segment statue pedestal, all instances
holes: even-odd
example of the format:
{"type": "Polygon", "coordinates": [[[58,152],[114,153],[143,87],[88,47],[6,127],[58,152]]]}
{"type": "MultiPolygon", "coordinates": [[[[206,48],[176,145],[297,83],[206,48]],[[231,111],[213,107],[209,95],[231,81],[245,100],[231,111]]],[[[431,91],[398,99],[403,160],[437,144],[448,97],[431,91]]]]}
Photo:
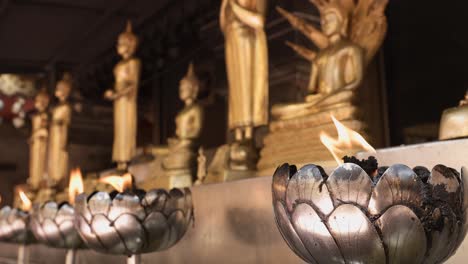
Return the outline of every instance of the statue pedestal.
{"type": "Polygon", "coordinates": [[[333,137],[337,137],[337,132],[330,115],[331,114],[346,126],[354,130],[367,138],[365,131],[365,124],[356,118],[358,110],[356,106],[350,104],[328,110],[290,119],[271,121],[269,134],[264,139],[264,146],[260,154],[260,159],[257,165],[258,169],[257,175],[272,175],[276,168],[286,162],[300,166],[310,163],[320,164],[324,166],[334,166],[336,163],[333,157],[321,142],[319,136],[322,131],[333,137]]]}

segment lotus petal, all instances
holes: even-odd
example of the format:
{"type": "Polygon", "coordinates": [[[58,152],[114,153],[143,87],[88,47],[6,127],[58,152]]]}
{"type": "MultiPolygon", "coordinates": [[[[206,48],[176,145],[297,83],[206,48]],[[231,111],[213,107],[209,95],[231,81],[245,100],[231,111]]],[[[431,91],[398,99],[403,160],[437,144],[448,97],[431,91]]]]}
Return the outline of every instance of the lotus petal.
{"type": "Polygon", "coordinates": [[[83,216],[77,216],[76,223],[77,228],[81,231],[80,232],[81,236],[88,246],[96,250],[104,251],[105,249],[104,245],[102,244],[97,236],[92,229],[91,226],[83,216]]]}
{"type": "Polygon", "coordinates": [[[167,242],[169,239],[169,227],[167,222],[167,218],[160,212],[156,211],[150,214],[145,220],[143,224],[149,235],[150,238],[156,238],[148,242],[152,243],[151,244],[151,248],[158,249],[156,250],[162,249],[168,247],[167,242]]]}
{"type": "Polygon", "coordinates": [[[461,192],[462,198],[461,196],[462,204],[462,218],[463,216],[461,230],[457,239],[457,245],[455,249],[459,247],[463,241],[467,233],[468,229],[468,188],[468,170],[466,167],[462,167],[461,172],[461,192]]]}
{"type": "Polygon", "coordinates": [[[322,221],[322,220],[312,207],[303,203],[298,205],[297,205],[292,215],[291,221],[298,235],[307,249],[314,258],[315,262],[320,264],[337,263],[345,263],[342,255],[338,247],[328,229],[322,221]],[[322,254],[325,250],[328,254],[322,254]]]}
{"type": "Polygon", "coordinates": [[[75,200],[75,205],[74,207],[75,211],[75,215],[79,215],[83,217],[88,223],[90,223],[92,219],[92,215],[88,207],[87,202],[87,197],[85,193],[81,193],[83,194],[78,195],[75,200]]]}
{"type": "Polygon", "coordinates": [[[59,209],[57,214],[54,220],[59,225],[65,221],[70,221],[74,219],[74,209],[71,205],[67,204],[63,204],[59,209]]]}
{"type": "Polygon", "coordinates": [[[286,190],[291,174],[291,170],[295,171],[295,167],[293,168],[290,167],[289,164],[286,163],[281,166],[277,168],[273,176],[272,187],[273,198],[273,202],[277,201],[278,200],[285,200],[286,194],[286,190]]]}
{"type": "Polygon", "coordinates": [[[142,203],[145,208],[146,206],[148,211],[162,211],[165,207],[166,203],[168,199],[168,194],[165,190],[161,189],[155,189],[148,191],[145,196],[142,203]]]}
{"type": "Polygon", "coordinates": [[[380,227],[383,239],[388,251],[389,263],[393,263],[397,264],[402,263],[422,263],[424,256],[426,253],[426,237],[424,229],[418,218],[409,207],[401,205],[395,205],[387,210],[377,221],[377,225],[380,227]]]}
{"type": "Polygon", "coordinates": [[[286,192],[286,204],[289,212],[293,212],[294,204],[304,201],[311,201],[320,211],[320,213],[327,215],[334,209],[330,194],[326,185],[324,184],[322,175],[318,167],[314,165],[308,165],[303,167],[293,175],[288,184],[286,192]]]}
{"type": "Polygon", "coordinates": [[[447,167],[443,165],[436,165],[432,170],[428,180],[428,182],[434,186],[441,185],[443,185],[445,190],[450,193],[456,193],[459,189],[459,182],[458,178],[460,178],[454,172],[447,167]]]}
{"type": "Polygon", "coordinates": [[[114,225],[125,245],[126,249],[130,252],[134,254],[140,252],[144,244],[147,243],[144,231],[141,224],[134,215],[128,214],[123,214],[115,220],[114,225]]]}
{"type": "Polygon", "coordinates": [[[94,216],[91,226],[93,231],[97,236],[99,240],[108,251],[117,253],[121,252],[125,252],[125,248],[122,239],[117,232],[110,221],[103,215],[99,214],[99,215],[94,216]]]}
{"type": "Polygon", "coordinates": [[[335,207],[337,207],[343,203],[352,203],[357,204],[364,208],[367,208],[372,189],[372,181],[368,174],[359,166],[353,163],[345,163],[334,170],[330,177],[327,179],[327,184],[332,195],[335,207]]]}
{"type": "Polygon", "coordinates": [[[280,201],[277,201],[274,208],[276,217],[275,217],[277,225],[284,239],[287,243],[290,248],[300,257],[304,260],[310,263],[318,263],[316,261],[305,247],[302,241],[299,237],[291,223],[289,218],[283,206],[280,201]]]}
{"type": "Polygon", "coordinates": [[[428,248],[426,257],[425,258],[425,264],[439,263],[443,263],[446,258],[449,257],[454,248],[457,248],[456,244],[457,242],[455,238],[457,238],[460,230],[458,225],[456,222],[455,216],[452,211],[450,217],[443,216],[443,225],[442,230],[432,230],[431,235],[431,244],[430,248],[428,248]]]}
{"type": "Polygon", "coordinates": [[[58,207],[56,203],[54,202],[48,202],[44,204],[41,209],[41,214],[44,220],[47,219],[54,219],[58,211],[58,207]]]}
{"type": "Polygon", "coordinates": [[[168,217],[169,231],[170,229],[169,234],[168,245],[169,247],[176,243],[182,236],[185,233],[187,225],[185,223],[185,218],[184,214],[180,211],[175,211],[168,217]]]}
{"type": "Polygon", "coordinates": [[[58,241],[62,240],[61,234],[59,229],[55,222],[52,220],[48,218],[46,218],[43,223],[42,226],[43,226],[43,230],[46,236],[47,236],[47,240],[51,242],[58,241]]]}
{"type": "Polygon", "coordinates": [[[88,205],[89,211],[90,211],[92,215],[99,215],[97,214],[107,215],[109,211],[111,204],[111,199],[108,193],[106,192],[97,192],[89,198],[88,205]]]}
{"type": "Polygon", "coordinates": [[[143,207],[141,206],[139,197],[136,194],[120,193],[112,200],[112,205],[109,211],[108,216],[109,220],[114,221],[119,217],[124,214],[132,214],[142,221],[143,221],[146,215],[143,207]]]}
{"type": "Polygon", "coordinates": [[[385,263],[386,260],[384,248],[381,240],[374,226],[360,209],[353,205],[349,204],[344,204],[335,209],[335,210],[330,216],[328,220],[330,231],[339,247],[346,263],[385,263]]]}
{"type": "Polygon", "coordinates": [[[400,204],[410,204],[418,207],[422,204],[423,190],[423,184],[420,178],[417,176],[415,172],[405,165],[398,164],[392,166],[384,173],[374,189],[369,204],[369,213],[376,215],[393,205],[400,204]]]}

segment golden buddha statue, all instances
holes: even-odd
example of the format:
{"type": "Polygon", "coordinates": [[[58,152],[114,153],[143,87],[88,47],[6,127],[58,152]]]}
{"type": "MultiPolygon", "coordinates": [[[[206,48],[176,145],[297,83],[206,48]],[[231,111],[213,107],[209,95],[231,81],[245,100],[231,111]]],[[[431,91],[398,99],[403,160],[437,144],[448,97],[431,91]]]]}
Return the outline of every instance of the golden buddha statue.
{"type": "Polygon", "coordinates": [[[48,187],[52,186],[66,184],[66,180],[68,175],[68,163],[69,159],[68,154],[68,133],[71,117],[72,110],[70,105],[67,101],[72,89],[72,82],[70,74],[65,73],[62,79],[56,85],[55,95],[59,102],[52,110],[51,120],[49,130],[48,161],[48,181],[49,179],[48,187]]]}
{"type": "Polygon", "coordinates": [[[234,131],[235,141],[231,146],[229,153],[230,157],[230,168],[234,170],[246,170],[255,169],[256,157],[256,151],[252,141],[254,128],[268,123],[268,61],[267,42],[264,30],[267,0],[223,0],[220,12],[220,25],[225,37],[225,53],[229,90],[228,113],[229,129],[234,131]]]}
{"type": "Polygon", "coordinates": [[[270,133],[264,140],[265,146],[261,153],[261,157],[258,166],[263,174],[269,174],[277,166],[279,159],[301,164],[302,162],[332,159],[324,149],[317,149],[316,153],[306,152],[297,153],[298,143],[309,142],[315,149],[319,141],[318,136],[320,131],[336,133],[330,118],[331,113],[339,120],[352,123],[351,128],[358,130],[365,128],[365,124],[358,118],[359,107],[354,104],[355,95],[362,82],[366,66],[372,59],[383,41],[386,31],[386,19],[384,13],[388,0],[310,0],[318,9],[321,19],[321,31],[299,17],[279,7],[277,9],[280,14],[288,20],[292,27],[300,31],[318,47],[319,51],[314,51],[302,46],[287,42],[290,47],[300,55],[312,63],[308,89],[308,94],[303,102],[274,105],[271,111],[273,121],[270,125],[270,133]],[[275,142],[283,142],[284,149],[279,149],[275,142]]]}
{"type": "Polygon", "coordinates": [[[447,109],[443,113],[441,120],[439,132],[439,139],[443,140],[450,139],[468,137],[468,91],[467,89],[464,99],[460,101],[459,106],[447,109]]]}
{"type": "Polygon", "coordinates": [[[30,151],[29,168],[29,174],[28,183],[33,190],[38,190],[46,172],[46,163],[48,132],[48,125],[49,119],[47,111],[47,108],[49,104],[49,95],[42,89],[35,97],[35,103],[34,105],[37,111],[31,116],[32,130],[29,140],[30,151]]]}
{"type": "Polygon", "coordinates": [[[185,103],[184,107],[177,115],[175,120],[176,126],[175,136],[168,139],[168,147],[159,147],[159,152],[168,154],[162,159],[162,167],[165,175],[157,180],[157,186],[164,188],[178,188],[191,186],[196,172],[197,164],[197,150],[199,146],[198,139],[202,131],[203,117],[203,107],[197,101],[200,83],[195,74],[193,64],[190,64],[186,76],[180,81],[179,90],[180,99],[185,103]],[[168,149],[163,151],[160,149],[168,149]]]}
{"type": "Polygon", "coordinates": [[[139,59],[134,57],[138,42],[137,37],[133,34],[130,22],[128,22],[125,32],[121,33],[118,38],[117,49],[118,54],[123,58],[114,68],[115,84],[114,89],[110,89],[105,92],[105,98],[114,102],[114,126],[113,161],[117,163],[117,169],[123,171],[127,170],[128,164],[135,155],[136,147],[137,125],[137,100],[139,80],[141,68],[141,63],[139,59]]]}
{"type": "Polygon", "coordinates": [[[286,43],[302,56],[311,61],[311,72],[307,95],[304,103],[280,105],[273,106],[272,113],[274,119],[288,119],[336,107],[341,104],[350,102],[354,94],[353,90],[359,87],[363,79],[365,65],[369,63],[382,43],[386,30],[386,20],[383,14],[387,1],[360,0],[356,6],[353,1],[339,0],[330,1],[312,0],[319,10],[321,17],[322,32],[318,30],[300,18],[279,7],[277,9],[290,23],[293,27],[299,30],[320,48],[320,52],[315,52],[289,42],[286,43]]]}

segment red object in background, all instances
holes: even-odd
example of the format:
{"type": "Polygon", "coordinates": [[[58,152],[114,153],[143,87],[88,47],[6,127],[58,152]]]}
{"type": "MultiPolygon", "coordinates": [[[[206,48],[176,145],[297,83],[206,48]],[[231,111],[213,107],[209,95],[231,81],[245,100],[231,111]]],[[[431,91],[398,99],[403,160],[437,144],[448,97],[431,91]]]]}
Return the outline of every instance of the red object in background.
{"type": "Polygon", "coordinates": [[[14,119],[18,114],[19,112],[23,112],[26,113],[32,111],[34,108],[34,99],[23,96],[17,95],[12,96],[8,96],[1,94],[0,95],[0,117],[5,121],[14,119]],[[24,100],[24,104],[22,104],[21,109],[21,110],[16,112],[13,110],[14,104],[22,100],[24,100]]]}

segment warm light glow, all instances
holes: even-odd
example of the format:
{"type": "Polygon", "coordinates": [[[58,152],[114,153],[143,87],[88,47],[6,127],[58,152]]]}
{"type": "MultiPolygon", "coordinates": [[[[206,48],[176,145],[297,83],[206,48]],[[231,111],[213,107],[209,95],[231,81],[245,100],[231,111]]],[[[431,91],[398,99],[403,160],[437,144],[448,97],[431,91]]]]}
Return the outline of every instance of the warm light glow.
{"type": "Polygon", "coordinates": [[[374,148],[358,133],[340,123],[332,114],[331,117],[334,123],[338,133],[338,139],[335,139],[329,136],[324,132],[320,132],[320,139],[321,141],[331,153],[338,164],[340,165],[343,163],[341,158],[346,155],[352,155],[355,153],[349,153],[349,151],[356,151],[356,149],[360,148],[363,150],[370,152],[376,152],[374,148]]]}
{"type": "Polygon", "coordinates": [[[69,200],[70,204],[74,204],[76,196],[84,192],[83,180],[82,179],[82,174],[79,168],[78,168],[71,171],[69,183],[69,191],[68,189],[69,195],[69,200]]]}
{"type": "Polygon", "coordinates": [[[132,184],[132,178],[131,174],[127,173],[122,176],[116,176],[114,175],[105,177],[100,179],[100,182],[102,182],[110,185],[115,189],[120,192],[122,192],[127,189],[131,188],[132,184]]]}
{"type": "Polygon", "coordinates": [[[31,209],[32,205],[31,201],[27,196],[22,190],[19,190],[19,196],[21,200],[21,209],[24,211],[29,211],[31,209]]]}

